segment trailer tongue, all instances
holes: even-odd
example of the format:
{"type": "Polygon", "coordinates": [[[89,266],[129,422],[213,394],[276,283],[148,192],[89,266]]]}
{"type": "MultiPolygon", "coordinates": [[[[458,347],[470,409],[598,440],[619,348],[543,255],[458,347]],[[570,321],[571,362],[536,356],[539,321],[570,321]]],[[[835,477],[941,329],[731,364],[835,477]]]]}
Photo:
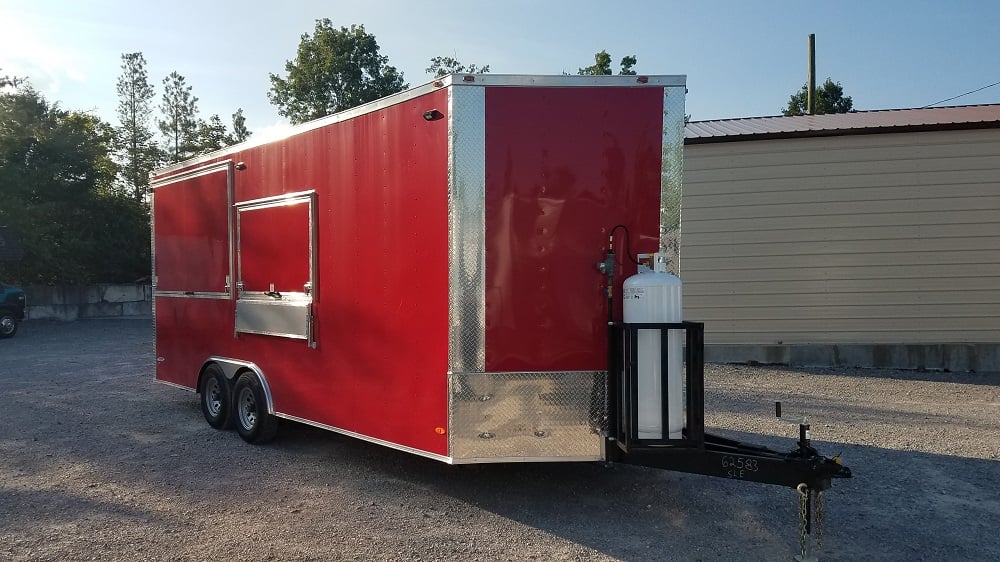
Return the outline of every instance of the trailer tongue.
{"type": "Polygon", "coordinates": [[[804,423],[799,425],[800,437],[796,448],[784,453],[763,447],[705,433],[704,424],[704,399],[703,324],[695,322],[616,324],[611,329],[616,345],[615,353],[624,358],[624,365],[618,364],[619,377],[611,377],[612,386],[609,390],[609,403],[622,405],[621,415],[612,415],[608,439],[618,446],[609,451],[608,460],[664,469],[798,488],[802,484],[816,493],[828,489],[833,478],[851,478],[851,471],[837,459],[821,456],[810,443],[810,426],[804,423]],[[686,424],[681,437],[674,439],[643,439],[638,434],[637,411],[637,348],[638,332],[648,330],[664,334],[674,330],[685,332],[686,338],[684,378],[685,382],[686,424]]]}

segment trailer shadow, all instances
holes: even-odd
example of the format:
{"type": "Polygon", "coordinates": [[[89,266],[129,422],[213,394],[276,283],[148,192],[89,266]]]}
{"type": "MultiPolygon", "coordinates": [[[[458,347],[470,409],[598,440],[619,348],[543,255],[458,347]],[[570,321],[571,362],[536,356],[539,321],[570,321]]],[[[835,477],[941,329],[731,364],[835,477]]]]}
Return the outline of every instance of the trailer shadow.
{"type": "MultiPolygon", "coordinates": [[[[393,489],[415,509],[428,509],[423,491],[430,490],[621,560],[680,559],[784,559],[798,550],[798,508],[796,492],[785,488],[621,465],[563,463],[450,466],[306,427],[288,426],[278,448],[304,452],[317,444],[336,452],[337,462],[369,469],[376,477],[371,489],[393,489]]],[[[825,495],[825,541],[819,552],[822,559],[858,560],[991,559],[1000,549],[993,525],[1000,517],[1000,501],[991,485],[1000,479],[1000,462],[855,445],[817,443],[822,449],[843,451],[843,458],[854,470],[854,479],[837,481],[825,495]],[[934,533],[921,532],[932,521],[934,533]]],[[[726,436],[760,443],[760,436],[728,431],[726,436]]],[[[770,439],[770,445],[793,447],[791,440],[770,439]]]]}

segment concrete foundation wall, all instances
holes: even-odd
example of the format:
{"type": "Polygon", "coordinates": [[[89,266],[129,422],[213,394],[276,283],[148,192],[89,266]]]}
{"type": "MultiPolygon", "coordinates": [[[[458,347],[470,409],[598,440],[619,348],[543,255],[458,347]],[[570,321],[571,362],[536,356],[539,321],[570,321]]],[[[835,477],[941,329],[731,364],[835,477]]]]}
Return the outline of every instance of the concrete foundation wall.
{"type": "Polygon", "coordinates": [[[853,367],[951,371],[1000,372],[1000,344],[985,343],[953,344],[847,344],[736,345],[718,344],[706,346],[706,361],[722,363],[748,363],[775,364],[804,367],[853,367]]]}
{"type": "Polygon", "coordinates": [[[152,289],[148,284],[99,284],[86,286],[24,286],[28,305],[27,315],[29,319],[47,319],[69,321],[85,318],[97,318],[143,316],[151,316],[152,289]]]}

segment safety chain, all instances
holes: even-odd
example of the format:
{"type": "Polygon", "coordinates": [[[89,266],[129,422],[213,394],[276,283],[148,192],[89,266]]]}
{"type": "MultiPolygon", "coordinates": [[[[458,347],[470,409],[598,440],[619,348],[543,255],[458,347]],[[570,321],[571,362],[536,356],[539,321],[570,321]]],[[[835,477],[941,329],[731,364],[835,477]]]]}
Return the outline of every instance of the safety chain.
{"type": "Polygon", "coordinates": [[[822,546],[823,542],[825,521],[824,512],[824,505],[823,501],[824,495],[824,491],[815,492],[813,508],[814,516],[814,528],[816,539],[816,546],[818,551],[822,546]]]}
{"type": "Polygon", "coordinates": [[[798,560],[805,561],[809,560],[809,536],[807,528],[808,526],[808,506],[810,490],[804,483],[800,483],[796,488],[799,498],[799,516],[800,538],[800,557],[796,557],[798,560]]]}

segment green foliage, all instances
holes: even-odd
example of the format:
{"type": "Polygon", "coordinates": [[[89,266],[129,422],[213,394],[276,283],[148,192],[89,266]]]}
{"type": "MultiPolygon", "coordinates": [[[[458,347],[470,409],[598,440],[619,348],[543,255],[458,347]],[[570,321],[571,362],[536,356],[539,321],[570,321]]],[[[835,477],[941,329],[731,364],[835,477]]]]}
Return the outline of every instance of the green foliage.
{"type": "Polygon", "coordinates": [[[22,283],[82,283],[131,281],[149,274],[148,210],[143,202],[117,192],[114,188],[116,167],[110,155],[115,129],[92,115],[64,110],[48,102],[29,86],[23,85],[14,92],[0,94],[0,223],[10,227],[19,237],[25,255],[20,262],[0,263],[0,277],[22,283]]]}
{"type": "MultiPolygon", "coordinates": [[[[612,75],[613,71],[611,65],[612,59],[605,49],[595,54],[595,64],[578,70],[578,75],[612,75]]],[[[619,75],[635,75],[636,71],[632,69],[637,63],[637,58],[634,54],[622,58],[620,65],[619,75]]]]}
{"type": "Polygon", "coordinates": [[[149,181],[149,173],[163,160],[163,154],[154,141],[154,134],[151,127],[152,101],[155,95],[153,85],[149,83],[145,60],[141,52],[122,54],[122,72],[117,81],[119,127],[115,141],[115,154],[121,166],[121,181],[125,191],[129,193],[137,200],[145,200],[148,193],[149,181]]]}
{"type": "Polygon", "coordinates": [[[464,65],[454,58],[450,57],[442,57],[438,56],[430,59],[431,64],[425,71],[429,74],[433,74],[435,78],[445,76],[449,74],[466,74],[487,73],[491,70],[489,65],[476,66],[476,64],[464,65]]]}
{"type": "Polygon", "coordinates": [[[244,117],[242,108],[238,108],[236,112],[232,114],[233,134],[233,140],[237,143],[245,142],[253,133],[246,128],[246,118],[244,117]]]}
{"type": "Polygon", "coordinates": [[[211,152],[236,143],[235,139],[229,133],[225,125],[217,114],[213,114],[208,121],[199,120],[196,136],[197,152],[201,154],[211,152]]]}
{"type": "Polygon", "coordinates": [[[272,86],[268,96],[271,103],[279,107],[279,113],[295,124],[301,123],[354,107],[403,90],[408,86],[395,67],[388,65],[388,57],[381,55],[375,36],[365,32],[364,25],[335,28],[330,20],[325,18],[316,21],[313,35],[302,34],[295,61],[286,61],[287,79],[270,73],[272,86]]]}
{"type": "Polygon", "coordinates": [[[16,87],[23,81],[16,77],[12,77],[7,75],[0,74],[0,89],[7,87],[16,87]]]}
{"type": "MultiPolygon", "coordinates": [[[[853,99],[849,96],[844,96],[844,90],[839,81],[835,83],[828,77],[825,82],[815,90],[815,114],[845,113],[853,111],[853,99]]],[[[788,116],[803,115],[808,114],[808,85],[804,84],[798,93],[791,95],[787,106],[783,111],[783,115],[788,116]]]]}
{"type": "Polygon", "coordinates": [[[233,133],[229,131],[218,114],[213,114],[207,121],[199,119],[194,145],[194,149],[197,154],[206,154],[244,141],[252,134],[246,127],[242,109],[238,109],[232,116],[233,120],[233,133]]]}
{"type": "Polygon", "coordinates": [[[636,75],[636,71],[632,69],[637,63],[637,57],[633,55],[623,57],[620,64],[621,68],[619,75],[636,75]]]}
{"type": "Polygon", "coordinates": [[[166,138],[166,151],[171,162],[177,162],[190,158],[198,152],[198,115],[197,104],[198,98],[191,94],[192,87],[186,84],[185,78],[175,71],[163,80],[164,90],[161,101],[161,110],[163,117],[158,123],[159,128],[166,138]]]}

